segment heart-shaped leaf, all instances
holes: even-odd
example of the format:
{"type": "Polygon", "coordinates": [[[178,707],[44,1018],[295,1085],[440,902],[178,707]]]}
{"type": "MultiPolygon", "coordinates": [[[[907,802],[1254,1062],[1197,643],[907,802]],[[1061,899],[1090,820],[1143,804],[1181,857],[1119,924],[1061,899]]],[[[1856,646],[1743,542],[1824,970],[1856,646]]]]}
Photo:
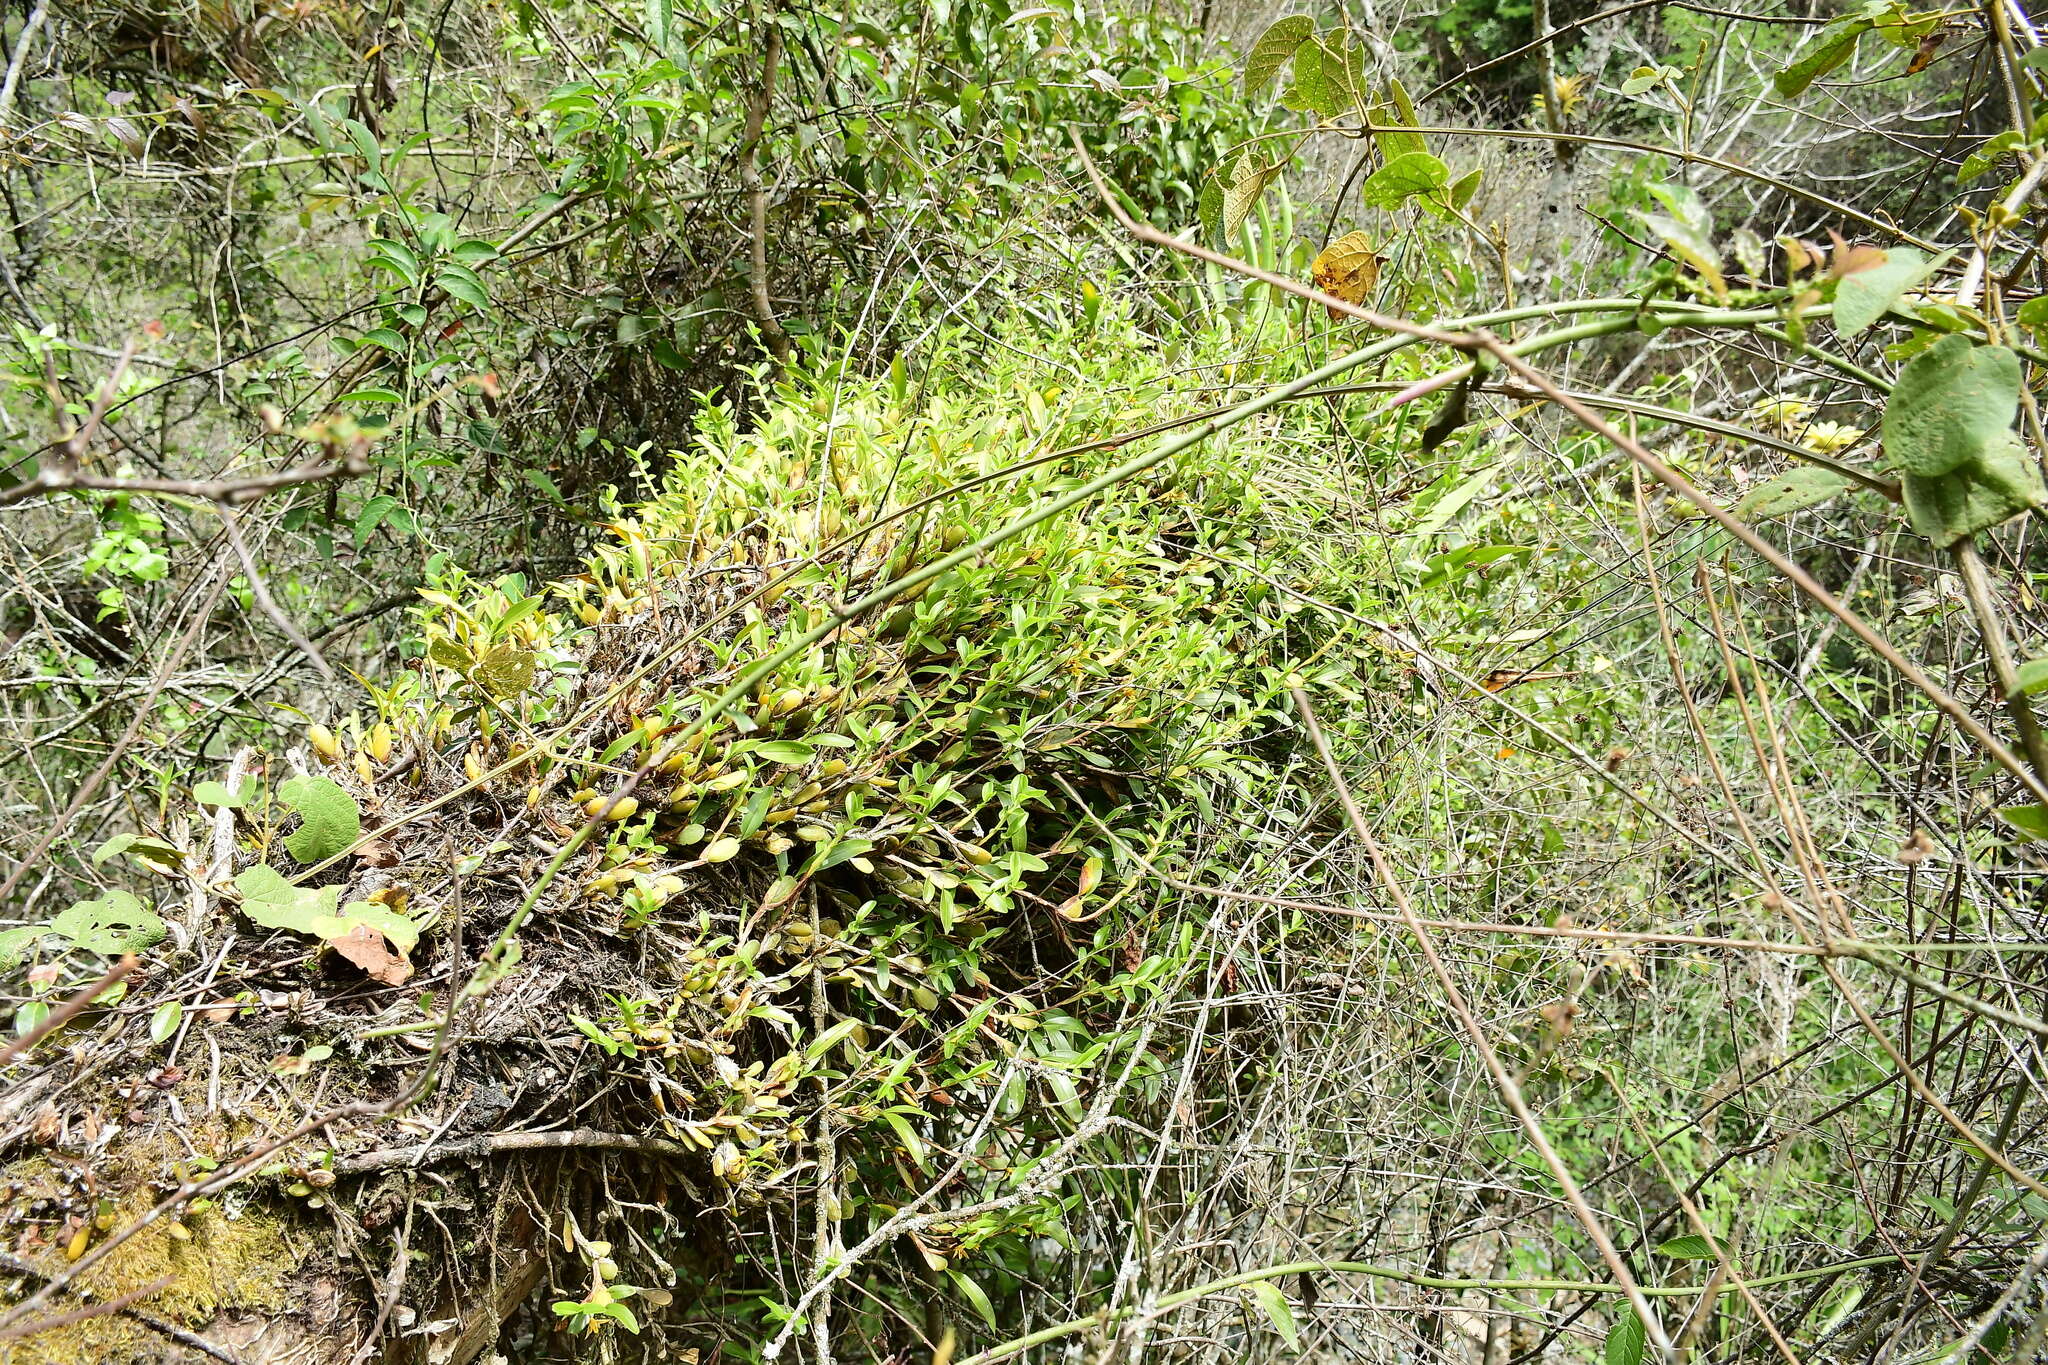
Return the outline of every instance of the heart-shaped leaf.
{"type": "Polygon", "coordinates": [[[242,897],[242,913],[264,928],[288,930],[310,936],[316,935],[315,923],[323,917],[333,915],[340,887],[303,888],[293,884],[273,868],[259,864],[236,876],[235,885],[242,897]]]}
{"type": "Polygon", "coordinates": [[[302,775],[282,783],[278,790],[279,799],[301,817],[301,827],[285,840],[288,851],[302,864],[316,864],[343,852],[361,836],[360,810],[354,798],[330,778],[302,775]]]}

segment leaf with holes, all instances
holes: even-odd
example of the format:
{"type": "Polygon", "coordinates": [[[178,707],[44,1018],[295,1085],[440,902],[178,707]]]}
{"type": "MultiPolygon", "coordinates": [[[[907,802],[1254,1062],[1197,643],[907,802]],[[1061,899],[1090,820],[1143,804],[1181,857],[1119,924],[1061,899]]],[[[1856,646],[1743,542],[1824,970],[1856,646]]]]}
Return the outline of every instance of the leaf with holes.
{"type": "Polygon", "coordinates": [[[421,926],[412,919],[388,906],[369,901],[357,901],[348,903],[337,915],[322,916],[313,922],[311,931],[321,938],[338,939],[360,928],[367,928],[390,940],[401,954],[407,954],[417,945],[421,926]]]}
{"type": "Polygon", "coordinates": [[[278,790],[279,799],[302,818],[300,828],[285,840],[287,849],[296,860],[306,865],[322,862],[344,851],[358,839],[361,832],[360,811],[355,799],[329,778],[302,775],[282,783],[278,790]]]}
{"type": "Polygon", "coordinates": [[[49,930],[78,948],[108,957],[140,952],[162,940],[168,931],[164,922],[127,891],[112,890],[95,900],[78,903],[51,919],[49,930]]]}
{"type": "MultiPolygon", "coordinates": [[[[1339,238],[1321,251],[1311,264],[1311,276],[1317,288],[1348,303],[1362,306],[1378,283],[1383,258],[1374,251],[1371,241],[1363,232],[1354,231],[1339,238]]],[[[1346,316],[1341,310],[1333,308],[1328,310],[1333,318],[1346,316]]]]}

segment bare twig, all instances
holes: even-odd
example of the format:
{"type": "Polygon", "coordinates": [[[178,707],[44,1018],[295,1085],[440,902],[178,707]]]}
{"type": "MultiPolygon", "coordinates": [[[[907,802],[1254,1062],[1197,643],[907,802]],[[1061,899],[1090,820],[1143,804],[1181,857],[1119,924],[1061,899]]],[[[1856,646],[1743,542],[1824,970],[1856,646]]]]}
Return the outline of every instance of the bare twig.
{"type": "Polygon", "coordinates": [[[740,177],[748,199],[750,222],[749,286],[755,314],[763,338],[778,364],[787,364],[793,351],[788,335],[777,318],[770,290],[767,256],[767,195],[760,172],[759,152],[783,51],[783,39],[777,11],[772,3],[755,28],[765,27],[761,77],[749,100],[747,119],[741,142],[740,177]]]}

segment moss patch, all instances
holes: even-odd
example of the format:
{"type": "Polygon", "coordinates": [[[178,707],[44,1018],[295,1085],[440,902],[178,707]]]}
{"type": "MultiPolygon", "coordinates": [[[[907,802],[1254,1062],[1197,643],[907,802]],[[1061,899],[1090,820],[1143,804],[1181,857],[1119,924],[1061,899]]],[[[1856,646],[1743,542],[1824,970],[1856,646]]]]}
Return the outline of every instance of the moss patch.
{"type": "MultiPolygon", "coordinates": [[[[181,1221],[162,1220],[127,1240],[81,1280],[91,1297],[62,1296],[46,1312],[59,1317],[89,1303],[103,1303],[168,1278],[168,1285],[134,1305],[143,1313],[197,1330],[225,1311],[280,1312],[287,1304],[287,1282],[296,1259],[275,1219],[253,1206],[230,1218],[216,1206],[189,1214],[181,1221]]],[[[23,1339],[0,1343],[0,1365],[86,1365],[179,1353],[184,1350],[126,1314],[108,1312],[23,1339]]],[[[112,1227],[124,1227],[152,1206],[149,1190],[145,1187],[133,1189],[115,1208],[112,1227]]],[[[23,1259],[52,1274],[66,1262],[63,1247],[51,1246],[23,1259]]],[[[33,1173],[19,1168],[9,1173],[16,1181],[33,1173]]]]}

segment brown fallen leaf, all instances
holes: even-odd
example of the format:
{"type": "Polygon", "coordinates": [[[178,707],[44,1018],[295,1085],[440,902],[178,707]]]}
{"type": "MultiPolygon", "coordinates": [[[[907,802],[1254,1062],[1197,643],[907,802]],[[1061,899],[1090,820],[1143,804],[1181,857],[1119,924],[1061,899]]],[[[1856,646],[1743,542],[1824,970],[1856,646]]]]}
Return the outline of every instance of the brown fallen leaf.
{"type": "Polygon", "coordinates": [[[373,868],[387,868],[397,865],[399,860],[397,852],[388,842],[381,840],[371,840],[355,851],[355,856],[362,865],[373,868]]]}
{"type": "Polygon", "coordinates": [[[33,1140],[39,1145],[46,1147],[55,1145],[62,1135],[64,1124],[62,1116],[52,1101],[46,1100],[35,1113],[32,1129],[33,1140]]]}
{"type": "Polygon", "coordinates": [[[345,959],[362,969],[371,979],[394,986],[403,984],[413,973],[412,965],[404,955],[396,951],[383,934],[367,925],[358,924],[345,933],[328,941],[330,946],[345,959]]]}
{"type": "MultiPolygon", "coordinates": [[[[1376,287],[1383,259],[1373,249],[1370,239],[1363,232],[1355,231],[1337,239],[1321,251],[1311,264],[1311,274],[1317,288],[1348,303],[1362,305],[1376,287]]],[[[1332,319],[1347,316],[1340,310],[1326,305],[1332,319]]]]}

